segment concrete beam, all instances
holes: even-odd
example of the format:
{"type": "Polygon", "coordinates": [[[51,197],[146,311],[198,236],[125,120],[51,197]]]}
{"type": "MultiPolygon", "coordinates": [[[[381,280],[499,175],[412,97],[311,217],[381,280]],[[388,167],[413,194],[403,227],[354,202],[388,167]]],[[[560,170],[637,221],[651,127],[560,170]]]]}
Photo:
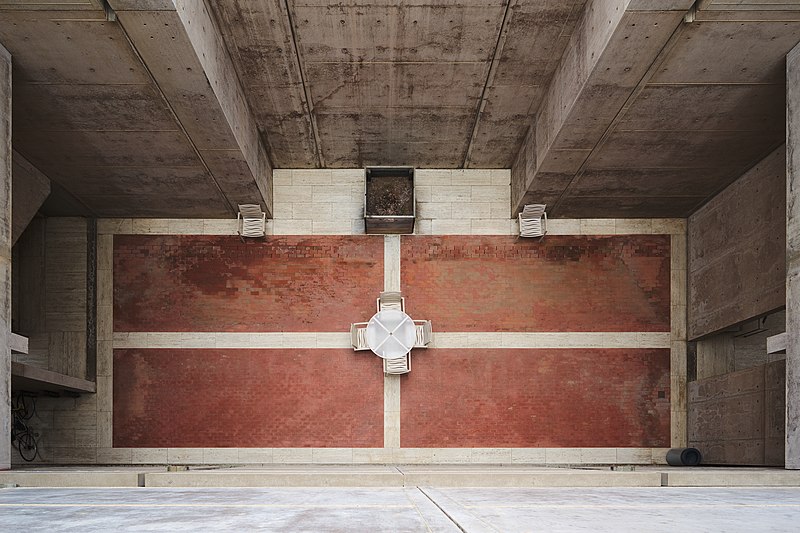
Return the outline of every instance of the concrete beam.
{"type": "Polygon", "coordinates": [[[18,239],[49,195],[51,190],[50,180],[40,171],[14,149],[12,160],[13,191],[12,206],[12,247],[18,239]]]}
{"type": "Polygon", "coordinates": [[[787,469],[800,469],[800,202],[798,198],[800,194],[800,44],[787,55],[787,79],[786,83],[787,97],[787,138],[786,142],[787,156],[787,172],[786,183],[787,189],[786,228],[787,232],[786,245],[786,332],[787,336],[786,349],[786,433],[785,464],[787,469]]]}
{"type": "Polygon", "coordinates": [[[11,423],[10,398],[11,359],[10,341],[11,337],[11,233],[12,167],[11,123],[12,115],[12,70],[10,53],[0,43],[0,429],[0,470],[10,469],[11,461],[10,433],[11,423]]]}
{"type": "Polygon", "coordinates": [[[110,4],[122,26],[199,155],[231,205],[259,201],[271,217],[272,211],[272,167],[260,137],[258,129],[219,31],[204,2],[155,0],[110,0],[110,4]]]}
{"type": "Polygon", "coordinates": [[[525,203],[545,203],[553,207],[613,123],[681,23],[686,12],[693,5],[693,0],[676,0],[668,2],[657,2],[646,0],[595,0],[588,3],[585,13],[579,22],[533,122],[512,166],[512,209],[516,214],[525,203]]]}

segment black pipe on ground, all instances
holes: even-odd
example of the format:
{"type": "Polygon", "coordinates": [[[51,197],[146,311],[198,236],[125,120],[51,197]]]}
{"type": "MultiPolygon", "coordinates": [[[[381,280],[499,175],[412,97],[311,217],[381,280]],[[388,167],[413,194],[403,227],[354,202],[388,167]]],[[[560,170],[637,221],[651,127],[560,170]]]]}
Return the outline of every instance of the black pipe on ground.
{"type": "Polygon", "coordinates": [[[669,450],[666,455],[666,461],[671,466],[698,466],[702,461],[702,454],[697,448],[686,447],[688,448],[674,448],[669,450]]]}

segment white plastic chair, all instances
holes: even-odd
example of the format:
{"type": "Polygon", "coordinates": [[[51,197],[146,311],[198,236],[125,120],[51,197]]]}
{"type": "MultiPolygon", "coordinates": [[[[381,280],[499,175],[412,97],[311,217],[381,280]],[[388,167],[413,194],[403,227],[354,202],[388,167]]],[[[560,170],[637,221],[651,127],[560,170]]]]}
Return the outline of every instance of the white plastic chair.
{"type": "Polygon", "coordinates": [[[351,343],[354,351],[359,351],[370,350],[367,342],[366,333],[366,327],[368,323],[363,322],[361,323],[351,323],[351,327],[350,331],[351,337],[351,343]]]}
{"type": "Polygon", "coordinates": [[[543,237],[546,233],[547,216],[545,210],[547,204],[530,204],[524,206],[523,210],[519,215],[519,237],[532,238],[543,237]]]}
{"type": "Polygon", "coordinates": [[[403,357],[392,359],[383,359],[384,373],[388,375],[402,375],[410,372],[411,368],[411,355],[410,352],[403,357]]]}
{"type": "Polygon", "coordinates": [[[392,291],[381,292],[377,302],[377,309],[379,312],[384,310],[391,309],[397,310],[405,312],[404,302],[404,298],[402,297],[400,292],[392,291]]]}
{"type": "Polygon", "coordinates": [[[254,204],[240,204],[237,216],[237,232],[242,240],[245,238],[260,238],[265,236],[266,220],[266,213],[261,211],[260,205],[254,204]]]}
{"type": "Polygon", "coordinates": [[[431,341],[432,335],[432,326],[430,320],[413,320],[416,327],[416,340],[413,348],[427,348],[431,341]]]}

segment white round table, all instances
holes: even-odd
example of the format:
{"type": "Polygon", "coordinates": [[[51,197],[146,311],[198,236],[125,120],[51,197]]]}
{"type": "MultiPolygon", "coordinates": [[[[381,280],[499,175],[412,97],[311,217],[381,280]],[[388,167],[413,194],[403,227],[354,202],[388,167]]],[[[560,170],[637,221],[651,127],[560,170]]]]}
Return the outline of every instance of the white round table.
{"type": "Polygon", "coordinates": [[[393,359],[403,357],[412,350],[416,340],[416,328],[411,318],[403,312],[398,310],[385,310],[377,313],[370,319],[366,328],[366,337],[369,348],[378,356],[385,359],[393,359]]]}

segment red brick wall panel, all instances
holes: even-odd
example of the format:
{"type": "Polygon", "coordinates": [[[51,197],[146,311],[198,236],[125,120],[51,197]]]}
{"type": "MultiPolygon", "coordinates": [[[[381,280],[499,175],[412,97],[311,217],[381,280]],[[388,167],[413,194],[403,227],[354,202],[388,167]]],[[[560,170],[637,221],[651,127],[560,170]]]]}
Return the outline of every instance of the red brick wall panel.
{"type": "Polygon", "coordinates": [[[401,378],[401,446],[406,447],[668,447],[670,442],[669,350],[645,349],[490,349],[430,349],[413,354],[413,372],[401,378]]]}
{"type": "Polygon", "coordinates": [[[666,235],[607,236],[554,236],[539,241],[516,240],[512,237],[488,236],[423,236],[403,237],[401,247],[401,276],[407,311],[415,318],[431,319],[437,331],[670,331],[670,237],[666,235]]]}
{"type": "Polygon", "coordinates": [[[347,331],[351,322],[368,320],[375,311],[375,299],[383,287],[383,238],[368,236],[326,236],[322,237],[280,236],[269,237],[266,241],[249,241],[245,243],[233,236],[173,236],[117,235],[114,240],[114,331],[347,331]]]}
{"type": "Polygon", "coordinates": [[[347,350],[297,349],[270,350],[148,349],[114,350],[113,409],[113,446],[118,447],[383,447],[383,377],[379,360],[347,350]]]}

